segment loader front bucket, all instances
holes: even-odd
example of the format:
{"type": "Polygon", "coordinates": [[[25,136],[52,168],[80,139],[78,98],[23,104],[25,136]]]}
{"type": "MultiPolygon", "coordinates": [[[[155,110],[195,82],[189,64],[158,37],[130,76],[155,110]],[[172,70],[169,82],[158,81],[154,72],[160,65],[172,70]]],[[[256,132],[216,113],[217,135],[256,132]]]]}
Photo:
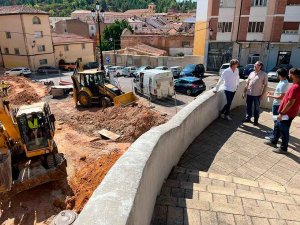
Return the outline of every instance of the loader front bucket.
{"type": "Polygon", "coordinates": [[[125,106],[135,103],[138,99],[133,92],[130,92],[117,96],[113,99],[115,107],[116,106],[125,106]]]}
{"type": "Polygon", "coordinates": [[[49,154],[44,157],[36,158],[14,164],[14,168],[18,169],[18,173],[14,178],[12,183],[11,190],[6,192],[1,193],[0,197],[3,198],[4,196],[9,197],[13,196],[21,192],[43,184],[53,181],[64,179],[67,177],[66,167],[67,167],[66,159],[62,153],[55,153],[53,154],[49,154]]]}

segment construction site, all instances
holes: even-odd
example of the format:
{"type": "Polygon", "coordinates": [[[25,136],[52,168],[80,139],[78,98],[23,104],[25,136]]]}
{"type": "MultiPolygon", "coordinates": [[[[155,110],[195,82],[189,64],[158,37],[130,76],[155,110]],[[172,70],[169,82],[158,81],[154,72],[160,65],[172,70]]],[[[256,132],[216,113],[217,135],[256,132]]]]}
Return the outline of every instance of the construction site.
{"type": "Polygon", "coordinates": [[[4,76],[0,78],[9,86],[7,95],[9,103],[9,110],[13,110],[40,102],[46,102],[49,106],[52,113],[55,117],[55,136],[53,133],[53,138],[59,154],[63,154],[66,162],[66,175],[64,178],[45,183],[42,180],[40,185],[24,190],[1,195],[0,224],[10,225],[15,224],[29,225],[34,224],[52,224],[53,219],[57,214],[63,210],[69,209],[80,213],[87,202],[108,171],[137,138],[152,128],[166,122],[167,118],[163,115],[150,109],[144,104],[138,101],[125,107],[121,106],[102,107],[97,105],[88,108],[82,107],[76,107],[72,96],[56,99],[49,95],[49,87],[40,82],[36,82],[26,78],[18,76],[4,76]],[[114,134],[116,138],[108,138],[98,133],[104,129],[110,133],[114,134]]]}

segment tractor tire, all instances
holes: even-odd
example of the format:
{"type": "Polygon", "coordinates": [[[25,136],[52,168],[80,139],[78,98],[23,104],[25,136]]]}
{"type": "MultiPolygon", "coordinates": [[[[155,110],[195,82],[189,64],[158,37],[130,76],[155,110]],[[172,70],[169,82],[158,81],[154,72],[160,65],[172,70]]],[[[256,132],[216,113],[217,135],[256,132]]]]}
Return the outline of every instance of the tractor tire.
{"type": "Polygon", "coordinates": [[[80,92],[78,96],[78,100],[81,106],[86,107],[90,107],[91,105],[91,97],[85,92],[80,92]]]}
{"type": "Polygon", "coordinates": [[[104,109],[105,108],[112,106],[112,104],[111,100],[107,97],[102,97],[100,101],[101,101],[101,105],[104,109]]]}

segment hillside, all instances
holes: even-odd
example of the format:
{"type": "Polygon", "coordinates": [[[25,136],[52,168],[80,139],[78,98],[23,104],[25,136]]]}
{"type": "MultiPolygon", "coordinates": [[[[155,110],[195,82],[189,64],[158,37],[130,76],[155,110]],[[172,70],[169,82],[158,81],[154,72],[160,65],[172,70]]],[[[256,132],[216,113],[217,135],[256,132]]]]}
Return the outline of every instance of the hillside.
{"type": "MultiPolygon", "coordinates": [[[[110,11],[118,11],[123,12],[130,9],[134,9],[147,8],[148,3],[154,2],[157,6],[157,12],[166,12],[168,9],[173,8],[177,9],[180,12],[186,12],[192,10],[196,8],[196,3],[191,0],[180,2],[176,2],[176,0],[123,0],[100,0],[102,7],[110,11]]],[[[49,12],[51,16],[70,16],[71,12],[77,9],[85,9],[89,10],[94,7],[94,0],[15,0],[18,5],[23,4],[33,6],[42,10],[49,12]]],[[[9,0],[0,0],[0,5],[3,6],[12,4],[13,1],[9,0]]]]}

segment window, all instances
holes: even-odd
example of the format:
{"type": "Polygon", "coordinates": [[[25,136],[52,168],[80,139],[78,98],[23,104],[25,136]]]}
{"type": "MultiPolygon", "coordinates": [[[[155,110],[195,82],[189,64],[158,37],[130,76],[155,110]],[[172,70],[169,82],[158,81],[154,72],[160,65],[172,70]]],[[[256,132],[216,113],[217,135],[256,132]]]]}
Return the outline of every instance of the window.
{"type": "Polygon", "coordinates": [[[38,52],[42,52],[45,51],[45,45],[40,45],[37,47],[38,51],[38,52]]]}
{"type": "Polygon", "coordinates": [[[190,47],[190,41],[182,41],[182,47],[190,47]]]}
{"type": "Polygon", "coordinates": [[[40,65],[44,65],[48,63],[47,60],[48,59],[41,59],[40,61],[39,59],[40,65]]]}
{"type": "Polygon", "coordinates": [[[34,16],[32,20],[32,23],[35,24],[41,24],[41,21],[39,17],[35,16],[34,16]]]}
{"type": "Polygon", "coordinates": [[[251,6],[266,6],[267,4],[267,0],[252,0],[251,2],[251,6]]]}
{"type": "Polygon", "coordinates": [[[6,32],[6,38],[9,39],[11,38],[11,33],[10,32],[6,32]]]}
{"type": "Polygon", "coordinates": [[[91,30],[93,31],[94,30],[94,26],[91,26],[91,30]]]}
{"type": "Polygon", "coordinates": [[[254,64],[258,61],[260,60],[260,55],[258,54],[251,54],[250,56],[249,54],[248,60],[248,64],[254,64]]]}
{"type": "Polygon", "coordinates": [[[20,55],[20,52],[18,48],[14,48],[15,53],[16,55],[20,55]]]}
{"type": "Polygon", "coordinates": [[[85,44],[83,42],[81,45],[83,50],[84,48],[85,50],[85,44]]]}
{"type": "Polygon", "coordinates": [[[37,38],[42,38],[43,36],[43,32],[41,31],[37,31],[34,33],[34,37],[37,38]]]}
{"type": "Polygon", "coordinates": [[[264,26],[264,22],[249,22],[248,27],[248,32],[253,33],[262,33],[263,31],[264,26]]]}
{"type": "Polygon", "coordinates": [[[5,54],[9,54],[9,48],[4,48],[4,50],[5,54]]]}
{"type": "Polygon", "coordinates": [[[64,51],[69,51],[69,46],[68,45],[64,45],[64,51]]]}
{"type": "Polygon", "coordinates": [[[224,33],[227,32],[231,32],[232,30],[232,22],[219,22],[218,25],[218,32],[224,33]]]}
{"type": "Polygon", "coordinates": [[[298,35],[298,30],[283,30],[282,33],[284,34],[297,35],[298,35]]]}

